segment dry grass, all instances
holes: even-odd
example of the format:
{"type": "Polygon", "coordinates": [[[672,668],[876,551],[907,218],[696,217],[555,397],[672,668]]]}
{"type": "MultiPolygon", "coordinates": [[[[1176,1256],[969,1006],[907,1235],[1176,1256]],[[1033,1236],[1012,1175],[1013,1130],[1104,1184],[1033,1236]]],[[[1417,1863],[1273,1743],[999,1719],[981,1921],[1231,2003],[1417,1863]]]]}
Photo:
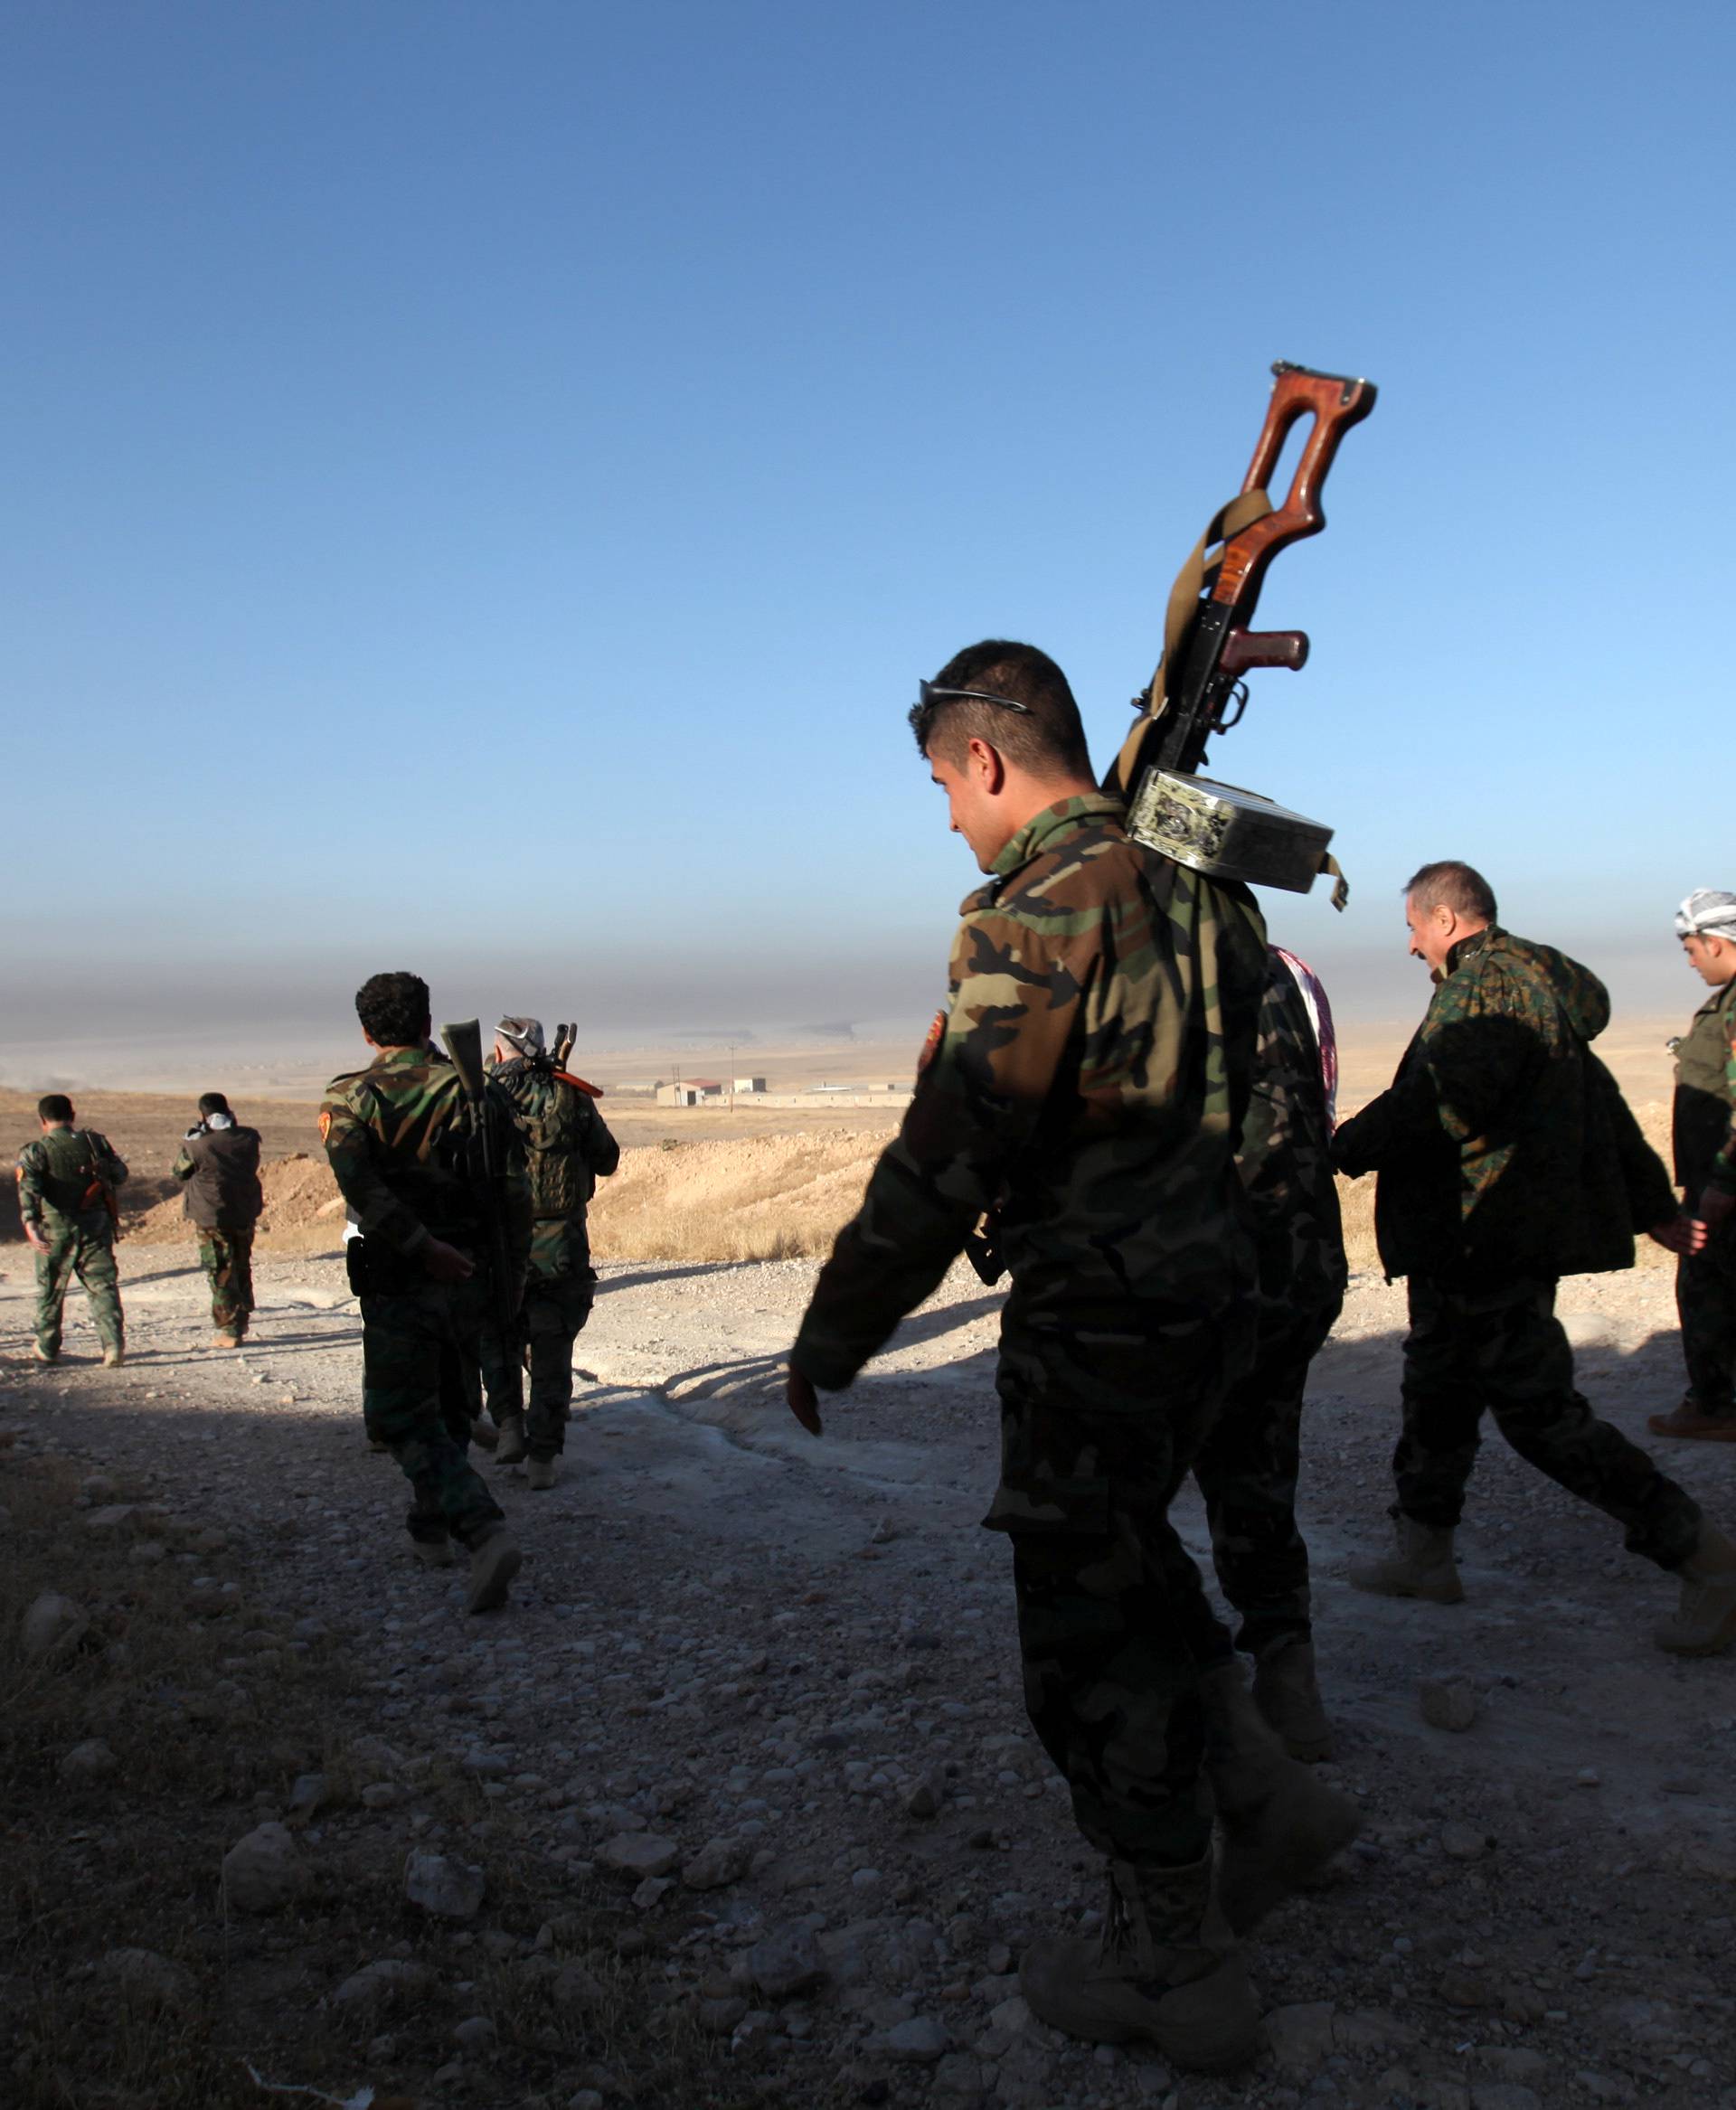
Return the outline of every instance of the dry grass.
{"type": "MultiPolygon", "coordinates": [[[[430,1926],[401,1904],[401,1830],[357,1806],[372,1772],[352,1739],[372,1726],[340,1653],[328,1644],[291,1645],[292,1615],[260,1603],[221,1535],[156,1512],[137,1530],[99,1534],[86,1525],[91,1502],[132,1499],[127,1487],[81,1485],[64,1462],[13,1458],[0,1441],[0,1493],[8,1513],[0,1600],[0,2098],[13,2110],[222,2110],[265,2102],[245,2070],[345,2097],[365,2082],[402,2110],[426,2095],[427,2077],[453,2055],[450,2030],[463,2014],[487,2013],[498,2033],[492,2048],[465,2056],[473,2099],[559,2105],[580,2085],[644,2105],[746,2105],[763,2099],[728,2070],[726,2048],[698,2033],[692,1998],[674,2000],[661,1961],[682,1926],[671,1917],[637,1914],[601,1883],[574,1884],[515,1832],[508,1804],[487,1804],[496,1835],[463,1850],[487,1868],[486,1936],[430,1926]],[[324,1772],[332,1798],[318,1814],[317,1889],[297,1908],[266,1921],[226,1912],[220,1870],[223,1851],[263,1817],[279,1815],[297,1774],[324,1772]],[[436,1974],[430,1988],[386,2011],[326,2009],[323,1998],[349,1972],[384,1954],[424,1961],[436,1974]],[[61,1662],[28,1661],[18,1645],[23,1612],[46,1588],[75,1597],[91,1616],[84,1642],[61,1662]],[[515,1960],[544,1926],[546,1959],[582,1964],[593,1994],[562,2009],[519,1961],[488,1962],[483,1940],[509,1932],[515,1960]],[[103,1960],[122,1949],[147,1950],[171,1965],[172,1999],[122,1987],[103,1960]],[[107,1742],[118,1763],[99,1780],[70,1780],[60,1769],[68,1750],[93,1737],[107,1742]]],[[[457,1831],[478,1816],[476,1782],[423,1760],[414,1781],[417,1804],[457,1831]]]]}

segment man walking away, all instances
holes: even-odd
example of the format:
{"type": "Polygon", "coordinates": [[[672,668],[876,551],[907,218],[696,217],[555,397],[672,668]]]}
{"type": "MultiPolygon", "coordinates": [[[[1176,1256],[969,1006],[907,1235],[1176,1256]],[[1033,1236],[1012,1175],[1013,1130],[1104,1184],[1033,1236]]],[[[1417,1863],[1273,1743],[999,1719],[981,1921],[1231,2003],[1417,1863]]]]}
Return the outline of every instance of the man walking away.
{"type": "Polygon", "coordinates": [[[36,1255],[35,1358],[52,1365],[61,1354],[65,1295],[74,1275],[85,1289],[102,1348],[102,1364],[114,1368],[124,1361],[124,1323],[114,1251],[117,1232],[114,1192],[127,1178],[127,1168],[102,1134],[76,1128],[74,1106],[65,1095],[46,1094],[37,1104],[41,1135],[22,1148],[17,1160],[18,1201],[24,1232],[36,1255]]]}
{"type": "Polygon", "coordinates": [[[1395,1452],[1397,1548],[1388,1558],[1351,1568],[1356,1588],[1453,1604],[1464,1596],[1452,1547],[1486,1408],[1521,1456],[1625,1525],[1627,1547],[1684,1578],[1679,1615],[1656,1630],[1658,1646],[1684,1655],[1720,1653],[1736,1641],[1736,1546],[1703,1519],[1695,1502],[1616,1428],[1596,1418],[1574,1385],[1571,1350],[1553,1307],[1560,1276],[1629,1267],[1637,1229],[1679,1254],[1693,1241],[1665,1172],[1589,1042],[1609,1022],[1608,994],[1590,971],[1555,950],[1502,929],[1489,884],[1463,862],[1426,864],[1405,889],[1410,949],[1431,968],[1436,992],[1391,1088],[1336,1131],[1335,1161],[1352,1177],[1377,1169],[1376,1233],[1387,1275],[1409,1276],[1410,1329],[1403,1348],[1402,1430],[1395,1452]]]}
{"type": "Polygon", "coordinates": [[[530,1374],[527,1414],[509,1413],[501,1420],[495,1463],[507,1466],[528,1457],[527,1485],[539,1493],[553,1488],[571,1408],[574,1342],[591,1313],[595,1278],[590,1261],[586,1212],[598,1178],[616,1172],[621,1153],[589,1092],[551,1061],[539,1020],[509,1014],[497,1025],[491,1077],[514,1103],[525,1154],[533,1213],[530,1260],[518,1339],[504,1342],[496,1327],[484,1334],[484,1375],[491,1402],[504,1394],[499,1358],[524,1352],[530,1374]]]}
{"type": "Polygon", "coordinates": [[[1652,1432],[1669,1437],[1736,1441],[1736,1227],[1728,1220],[1736,1200],[1736,893],[1699,889],[1682,903],[1675,927],[1688,963],[1711,991],[1676,1048],[1676,1079],[1673,1111],[1673,1168],[1689,1215],[1706,1227],[1703,1244],[1679,1258],[1675,1290],[1688,1390],[1675,1409],[1648,1418],[1652,1432]]]}
{"type": "Polygon", "coordinates": [[[258,1131],[237,1122],[222,1092],[203,1093],[198,1102],[198,1122],[187,1131],[171,1173],[184,1184],[184,1207],[197,1229],[201,1260],[211,1287],[214,1347],[240,1348],[254,1305],[250,1265],[255,1227],[263,1207],[259,1172],[261,1142],[258,1131]]]}

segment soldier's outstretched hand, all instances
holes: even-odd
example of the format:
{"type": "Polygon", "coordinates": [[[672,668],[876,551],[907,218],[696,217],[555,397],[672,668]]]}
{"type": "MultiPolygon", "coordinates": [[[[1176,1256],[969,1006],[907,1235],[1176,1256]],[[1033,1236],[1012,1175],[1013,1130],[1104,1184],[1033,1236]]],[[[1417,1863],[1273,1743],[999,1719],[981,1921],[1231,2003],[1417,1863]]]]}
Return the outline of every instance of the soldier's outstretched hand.
{"type": "Polygon", "coordinates": [[[1683,1213],[1652,1227],[1647,1233],[1654,1242],[1679,1257],[1688,1257],[1703,1248],[1708,1234],[1703,1224],[1683,1213]]]}
{"type": "Polygon", "coordinates": [[[419,1250],[424,1272],[434,1281],[441,1283],[457,1283],[469,1279],[476,1272],[475,1262],[460,1250],[430,1236],[419,1250]]]}
{"type": "Polygon", "coordinates": [[[788,1370],[787,1383],[787,1400],[791,1411],[799,1424],[811,1435],[817,1437],[824,1433],[816,1389],[810,1381],[792,1365],[788,1370]]]}

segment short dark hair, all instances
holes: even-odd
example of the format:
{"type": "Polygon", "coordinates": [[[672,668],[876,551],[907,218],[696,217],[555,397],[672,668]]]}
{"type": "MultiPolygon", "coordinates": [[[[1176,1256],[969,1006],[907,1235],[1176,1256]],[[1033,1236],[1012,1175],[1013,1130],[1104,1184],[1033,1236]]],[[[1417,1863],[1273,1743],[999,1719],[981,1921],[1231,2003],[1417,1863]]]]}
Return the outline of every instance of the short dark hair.
{"type": "Polygon", "coordinates": [[[74,1116],[73,1105],[69,1097],[60,1093],[49,1093],[38,1100],[37,1110],[39,1118],[47,1121],[71,1121],[74,1116]]]}
{"type": "Polygon", "coordinates": [[[380,1047],[411,1046],[426,1040],[432,1023],[429,986],[421,977],[405,971],[380,973],[370,977],[356,994],[354,1008],[366,1035],[380,1047]]]}
{"type": "Polygon", "coordinates": [[[974,688],[1025,705],[1024,712],[967,698],[934,697],[911,708],[910,721],[920,752],[956,763],[961,761],[970,739],[982,739],[1016,767],[1040,777],[1065,775],[1091,776],[1090,760],[1078,706],[1063,672],[1047,655],[1029,645],[1005,640],[985,640],[956,655],[932,680],[934,688],[974,688]]]}
{"type": "Polygon", "coordinates": [[[210,1091],[201,1095],[197,1103],[197,1110],[202,1116],[208,1116],[215,1113],[231,1114],[231,1108],[224,1094],[218,1091],[210,1091]]]}
{"type": "Polygon", "coordinates": [[[1424,909],[1443,904],[1456,915],[1494,923],[1497,913],[1495,897],[1486,880],[1474,868],[1460,860],[1444,860],[1425,864],[1405,883],[1404,897],[1424,909]]]}

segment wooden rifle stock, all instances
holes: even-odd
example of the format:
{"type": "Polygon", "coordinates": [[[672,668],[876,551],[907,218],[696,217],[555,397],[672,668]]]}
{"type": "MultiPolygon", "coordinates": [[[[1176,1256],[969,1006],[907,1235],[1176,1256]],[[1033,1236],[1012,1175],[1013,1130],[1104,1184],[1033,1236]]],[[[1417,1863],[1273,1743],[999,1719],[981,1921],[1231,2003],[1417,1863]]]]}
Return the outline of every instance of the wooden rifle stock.
{"type": "Polygon", "coordinates": [[[1148,766],[1194,774],[1203,762],[1207,739],[1236,721],[1222,715],[1243,673],[1269,665],[1298,670],[1307,658],[1308,640],[1301,631],[1255,632],[1249,629],[1269,565],[1280,550],[1325,528],[1321,490],[1344,434],[1372,411],[1378,393],[1373,383],[1278,362],[1266,418],[1239,495],[1212,521],[1176,580],[1166,614],[1164,657],[1140,701],[1144,708],[1103,782],[1106,791],[1127,800],[1148,766]],[[1314,420],[1283,503],[1274,508],[1265,492],[1292,428],[1306,415],[1314,420]]]}

